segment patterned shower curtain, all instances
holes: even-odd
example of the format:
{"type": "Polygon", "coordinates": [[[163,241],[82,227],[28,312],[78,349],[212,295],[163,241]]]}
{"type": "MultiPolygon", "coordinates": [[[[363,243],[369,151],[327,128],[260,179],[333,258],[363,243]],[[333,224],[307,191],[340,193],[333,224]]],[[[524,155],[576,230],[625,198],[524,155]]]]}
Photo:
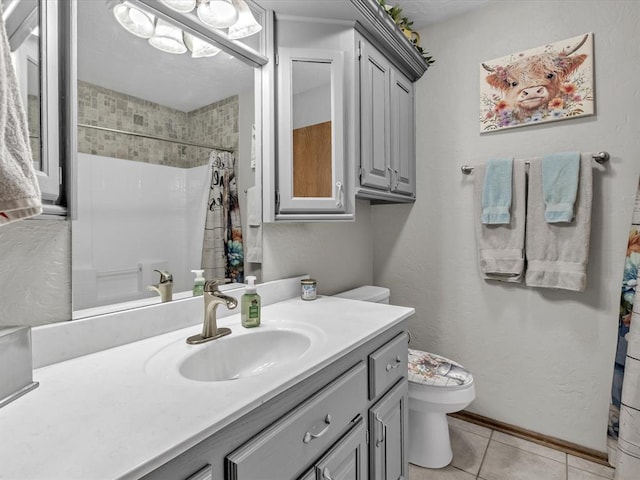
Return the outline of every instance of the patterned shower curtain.
{"type": "Polygon", "coordinates": [[[629,342],[630,338],[640,336],[640,288],[636,288],[640,281],[640,185],[636,197],[625,262],[621,296],[617,347],[612,388],[612,400],[610,408],[608,435],[609,463],[616,468],[616,479],[626,480],[624,471],[633,471],[632,475],[629,479],[634,478],[640,468],[640,391],[638,387],[640,383],[640,346],[637,342],[629,342]],[[631,470],[627,470],[632,462],[634,466],[631,470]]]}
{"type": "Polygon", "coordinates": [[[228,281],[244,283],[244,259],[242,233],[235,164],[236,160],[232,153],[214,150],[210,153],[208,173],[210,177],[209,188],[202,253],[202,269],[204,269],[204,277],[208,280],[218,280],[227,279],[228,281]]]}

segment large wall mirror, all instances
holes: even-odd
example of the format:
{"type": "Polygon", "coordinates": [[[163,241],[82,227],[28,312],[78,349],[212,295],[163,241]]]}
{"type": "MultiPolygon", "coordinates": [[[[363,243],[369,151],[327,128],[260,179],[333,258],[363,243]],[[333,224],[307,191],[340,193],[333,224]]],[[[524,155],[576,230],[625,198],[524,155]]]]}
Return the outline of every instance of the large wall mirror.
{"type": "MultiPolygon", "coordinates": [[[[206,268],[206,278],[242,282],[245,274],[259,275],[259,265],[245,262],[243,233],[247,229],[246,191],[255,184],[255,133],[256,69],[198,35],[198,12],[179,14],[165,7],[185,5],[190,2],[155,2],[160,11],[145,8],[147,1],[127,3],[96,0],[77,2],[77,214],[72,223],[72,282],[74,319],[92,315],[110,305],[120,309],[161,300],[148,286],[159,283],[159,270],[172,273],[174,298],[190,296],[194,278],[190,270],[206,268]],[[203,249],[203,238],[213,247],[203,249]]],[[[255,50],[260,48],[260,34],[239,40],[255,50]]]]}

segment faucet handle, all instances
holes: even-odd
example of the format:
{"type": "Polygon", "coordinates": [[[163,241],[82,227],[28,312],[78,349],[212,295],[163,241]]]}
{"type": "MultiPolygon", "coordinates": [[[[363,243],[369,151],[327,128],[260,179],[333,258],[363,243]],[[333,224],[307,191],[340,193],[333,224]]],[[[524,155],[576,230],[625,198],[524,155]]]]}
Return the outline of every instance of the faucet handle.
{"type": "Polygon", "coordinates": [[[154,271],[159,273],[160,275],[160,283],[165,283],[172,282],[173,278],[171,273],[167,271],[163,271],[155,269],[154,271]]]}
{"type": "Polygon", "coordinates": [[[204,287],[204,291],[208,293],[212,293],[218,291],[219,289],[219,284],[218,280],[207,280],[205,283],[204,287]]]}
{"type": "Polygon", "coordinates": [[[205,292],[212,293],[219,290],[220,285],[224,285],[230,283],[231,280],[228,278],[219,278],[217,279],[209,280],[205,282],[204,289],[205,292]]]}

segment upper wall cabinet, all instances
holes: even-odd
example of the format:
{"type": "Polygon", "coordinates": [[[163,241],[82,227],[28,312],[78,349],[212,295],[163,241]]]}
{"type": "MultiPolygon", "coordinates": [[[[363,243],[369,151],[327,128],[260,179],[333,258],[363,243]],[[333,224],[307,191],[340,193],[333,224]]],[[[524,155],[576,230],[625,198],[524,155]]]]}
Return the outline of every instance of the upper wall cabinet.
{"type": "Polygon", "coordinates": [[[358,42],[360,75],[360,159],[358,196],[375,200],[403,202],[415,200],[415,138],[414,85],[405,75],[392,65],[382,53],[361,37],[358,42]]]}
{"type": "Polygon", "coordinates": [[[356,197],[383,202],[411,202],[416,199],[414,83],[426,71],[427,65],[420,54],[400,31],[376,0],[352,0],[336,3],[329,10],[320,2],[298,2],[286,12],[278,11],[278,1],[265,0],[262,4],[275,9],[275,59],[273,124],[278,131],[271,158],[263,173],[264,221],[331,221],[354,220],[356,197]]]}

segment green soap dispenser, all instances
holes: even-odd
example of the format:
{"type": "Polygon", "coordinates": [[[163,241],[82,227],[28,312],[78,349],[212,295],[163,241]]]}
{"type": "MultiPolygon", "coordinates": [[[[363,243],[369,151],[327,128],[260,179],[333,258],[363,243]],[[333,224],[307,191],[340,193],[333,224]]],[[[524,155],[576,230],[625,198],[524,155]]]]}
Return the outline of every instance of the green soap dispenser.
{"type": "Polygon", "coordinates": [[[205,279],[203,275],[204,270],[191,270],[191,272],[195,274],[195,277],[193,289],[193,296],[202,296],[204,292],[205,279]]]}
{"type": "Polygon", "coordinates": [[[247,284],[245,293],[241,298],[241,323],[243,327],[248,328],[256,327],[260,325],[261,307],[261,300],[255,285],[256,276],[247,276],[247,284]]]}

